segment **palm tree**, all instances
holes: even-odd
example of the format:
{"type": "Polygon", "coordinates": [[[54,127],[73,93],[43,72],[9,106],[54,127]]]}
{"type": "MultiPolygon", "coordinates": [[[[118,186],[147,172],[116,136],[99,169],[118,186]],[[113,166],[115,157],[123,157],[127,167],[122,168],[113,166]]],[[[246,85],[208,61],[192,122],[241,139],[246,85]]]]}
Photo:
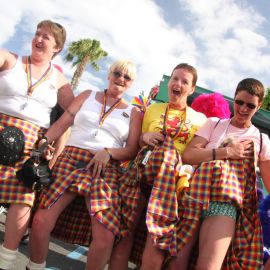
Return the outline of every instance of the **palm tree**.
{"type": "Polygon", "coordinates": [[[81,39],[78,41],[72,42],[68,49],[68,52],[65,58],[66,61],[71,62],[72,62],[72,67],[77,66],[77,67],[72,78],[71,84],[73,91],[77,88],[80,79],[87,65],[90,63],[92,67],[93,68],[98,71],[99,67],[96,61],[108,55],[106,51],[103,50],[100,46],[100,42],[94,39],[93,40],[89,39],[81,39]]]}

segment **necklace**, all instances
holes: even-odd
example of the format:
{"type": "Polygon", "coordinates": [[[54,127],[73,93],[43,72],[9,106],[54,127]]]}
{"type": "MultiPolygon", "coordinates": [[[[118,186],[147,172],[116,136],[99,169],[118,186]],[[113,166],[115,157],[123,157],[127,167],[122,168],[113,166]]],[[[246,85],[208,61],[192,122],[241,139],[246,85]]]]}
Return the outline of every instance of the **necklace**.
{"type": "Polygon", "coordinates": [[[122,98],[117,99],[111,106],[107,111],[106,108],[106,102],[107,102],[106,98],[107,88],[104,92],[103,101],[100,115],[99,120],[99,125],[97,129],[92,132],[93,136],[93,138],[96,138],[98,134],[100,128],[103,124],[105,120],[114,109],[121,103],[122,99],[122,98]]]}
{"type": "Polygon", "coordinates": [[[48,78],[50,74],[51,66],[51,61],[49,65],[49,66],[39,79],[34,83],[32,81],[31,61],[31,59],[29,55],[26,59],[26,65],[27,81],[28,85],[27,94],[27,98],[26,102],[22,105],[22,110],[23,110],[27,107],[29,98],[29,96],[31,96],[35,88],[41,84],[43,82],[48,79],[48,78]]]}

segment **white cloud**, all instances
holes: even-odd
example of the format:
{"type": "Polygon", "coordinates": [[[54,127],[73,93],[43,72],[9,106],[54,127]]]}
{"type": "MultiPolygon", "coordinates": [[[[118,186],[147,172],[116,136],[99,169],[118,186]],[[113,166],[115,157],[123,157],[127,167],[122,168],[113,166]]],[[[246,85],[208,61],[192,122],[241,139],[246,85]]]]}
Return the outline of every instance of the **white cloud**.
{"type": "MultiPolygon", "coordinates": [[[[112,63],[115,60],[119,58],[127,58],[133,60],[138,68],[138,78],[135,82],[130,92],[134,94],[142,90],[149,91],[152,86],[158,83],[164,73],[168,74],[177,63],[183,61],[196,63],[196,47],[191,36],[187,33],[179,26],[172,29],[164,19],[161,8],[153,1],[147,0],[127,0],[123,1],[119,0],[102,0],[82,1],[74,0],[64,1],[60,0],[34,1],[26,1],[17,0],[17,9],[22,10],[23,14],[16,20],[25,23],[31,23],[33,32],[38,21],[45,18],[50,18],[57,20],[65,26],[67,30],[68,36],[67,44],[75,40],[82,38],[94,38],[101,41],[102,48],[109,53],[108,62],[112,63]]],[[[84,73],[83,80],[93,79],[88,73],[84,73]]],[[[92,80],[89,83],[90,87],[94,87],[92,80]]]]}
{"type": "Polygon", "coordinates": [[[255,77],[261,80],[267,86],[270,82],[269,76],[265,73],[270,69],[270,51],[268,47],[269,42],[265,36],[260,31],[262,25],[267,20],[261,16],[254,8],[248,5],[247,1],[221,0],[217,0],[213,1],[209,0],[200,1],[192,0],[179,0],[179,2],[191,16],[193,35],[196,44],[200,44],[200,52],[197,61],[199,62],[200,76],[204,86],[216,91],[220,91],[228,95],[232,96],[237,83],[242,79],[246,77],[255,77]]]}
{"type": "MultiPolygon", "coordinates": [[[[44,19],[53,19],[64,25],[67,30],[67,40],[66,47],[73,41],[83,38],[100,39],[102,48],[108,52],[109,56],[101,62],[101,71],[97,73],[88,68],[80,82],[79,89],[90,88],[96,90],[105,88],[107,84],[106,78],[108,66],[115,60],[121,58],[127,58],[133,60],[138,69],[138,77],[129,93],[136,94],[143,90],[147,93],[153,85],[157,84],[164,74],[169,75],[174,66],[181,62],[187,62],[197,67],[199,74],[198,84],[203,87],[222,92],[231,96],[237,82],[245,77],[250,76],[260,79],[266,86],[270,84],[269,72],[270,68],[270,49],[266,46],[270,43],[261,31],[261,26],[268,21],[245,1],[221,0],[206,0],[202,1],[192,0],[179,0],[179,15],[174,26],[170,21],[170,14],[165,18],[165,10],[152,0],[68,0],[48,0],[44,1],[26,0],[6,1],[1,7],[1,14],[0,23],[6,27],[1,27],[0,45],[12,39],[14,43],[18,39],[22,43],[19,48],[28,48],[30,40],[22,39],[21,35],[33,34],[37,23],[44,19]],[[188,20],[189,24],[183,24],[183,19],[188,20]]],[[[67,76],[71,77],[74,71],[69,64],[64,62],[62,52],[61,57],[55,59],[63,68],[67,76]]],[[[171,3],[165,1],[167,6],[171,3]]]]}

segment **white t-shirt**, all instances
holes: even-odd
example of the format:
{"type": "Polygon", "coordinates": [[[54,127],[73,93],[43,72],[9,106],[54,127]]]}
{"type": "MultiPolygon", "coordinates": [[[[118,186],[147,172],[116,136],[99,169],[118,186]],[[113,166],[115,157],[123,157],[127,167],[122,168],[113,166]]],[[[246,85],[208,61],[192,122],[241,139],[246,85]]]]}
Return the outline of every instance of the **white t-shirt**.
{"type": "Polygon", "coordinates": [[[259,156],[259,160],[263,161],[270,160],[270,142],[269,138],[267,134],[262,133],[262,146],[260,155],[259,155],[260,148],[261,138],[259,129],[252,125],[248,128],[238,128],[230,124],[230,119],[222,120],[219,121],[219,118],[213,117],[208,118],[204,125],[196,132],[196,135],[205,138],[209,143],[204,147],[209,149],[218,148],[223,142],[229,138],[232,138],[241,140],[245,139],[252,140],[254,143],[256,148],[257,156],[259,156]]]}

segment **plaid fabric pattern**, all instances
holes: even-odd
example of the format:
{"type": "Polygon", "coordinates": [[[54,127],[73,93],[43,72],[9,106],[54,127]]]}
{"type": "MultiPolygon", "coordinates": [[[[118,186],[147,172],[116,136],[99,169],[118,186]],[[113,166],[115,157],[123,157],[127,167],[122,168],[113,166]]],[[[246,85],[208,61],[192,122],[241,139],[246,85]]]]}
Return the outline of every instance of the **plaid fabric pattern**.
{"type": "Polygon", "coordinates": [[[32,189],[27,188],[22,185],[18,180],[16,176],[16,171],[20,169],[25,161],[29,158],[31,154],[31,150],[37,147],[36,142],[37,144],[38,139],[42,136],[45,131],[45,129],[27,121],[0,113],[0,131],[6,127],[10,126],[14,126],[22,130],[24,134],[25,140],[25,147],[24,154],[23,158],[19,161],[13,166],[8,166],[0,164],[0,203],[5,203],[9,204],[11,203],[26,204],[30,206],[33,206],[35,195],[32,189]]]}
{"type": "Polygon", "coordinates": [[[248,269],[246,270],[260,269],[262,264],[263,252],[262,238],[260,221],[257,212],[258,207],[257,202],[256,177],[254,160],[217,160],[215,161],[205,162],[197,169],[192,178],[190,183],[190,187],[186,195],[181,198],[179,205],[179,210],[180,220],[177,225],[178,237],[178,250],[181,250],[188,241],[193,232],[196,227],[196,222],[200,219],[203,209],[207,211],[210,201],[227,202],[232,202],[238,207],[238,216],[236,222],[235,235],[225,258],[222,269],[229,269],[233,270],[248,269]]]}
{"type": "Polygon", "coordinates": [[[95,216],[104,226],[118,237],[121,235],[120,228],[121,217],[120,214],[120,197],[118,193],[119,185],[118,176],[119,178],[118,161],[111,161],[107,166],[102,177],[93,179],[87,170],[83,169],[76,169],[77,162],[84,162],[89,163],[93,156],[88,150],[67,146],[64,151],[59,157],[53,169],[53,175],[56,180],[49,188],[42,193],[40,207],[43,208],[48,208],[55,203],[66,190],[79,194],[76,198],[63,212],[59,217],[56,225],[51,235],[65,242],[89,246],[91,241],[91,223],[86,203],[90,205],[91,212],[91,216],[95,216]]]}
{"type": "MultiPolygon", "coordinates": [[[[172,255],[176,255],[176,243],[175,225],[178,220],[178,207],[176,191],[176,182],[178,179],[179,170],[182,163],[181,158],[174,146],[173,141],[168,135],[163,144],[154,148],[150,157],[146,165],[139,164],[137,175],[141,182],[152,186],[152,188],[146,212],[146,224],[145,219],[141,219],[141,222],[137,228],[131,257],[131,261],[136,264],[140,264],[145,242],[147,230],[148,230],[156,246],[161,249],[167,251],[172,255]]],[[[145,153],[148,150],[144,150],[145,153]]]]}

